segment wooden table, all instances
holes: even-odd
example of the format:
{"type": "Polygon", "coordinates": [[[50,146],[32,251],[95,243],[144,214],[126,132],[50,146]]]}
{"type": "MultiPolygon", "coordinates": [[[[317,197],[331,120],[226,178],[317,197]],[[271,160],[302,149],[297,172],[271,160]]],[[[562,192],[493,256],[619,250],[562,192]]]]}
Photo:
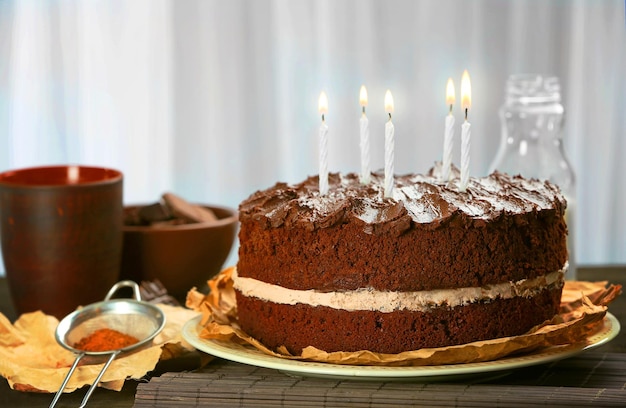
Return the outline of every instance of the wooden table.
{"type": "MultiPolygon", "coordinates": [[[[233,372],[245,371],[246,367],[222,360],[217,359],[205,368],[197,370],[200,364],[200,353],[193,353],[186,357],[173,361],[159,363],[152,377],[164,375],[166,377],[176,373],[193,370],[203,373],[215,372],[221,370],[233,372]]],[[[134,381],[127,381],[122,391],[117,392],[100,389],[96,390],[88,403],[88,407],[104,407],[108,408],[125,407],[130,407],[134,405],[138,382],[134,381]]],[[[0,378],[0,407],[47,407],[51,402],[53,395],[47,394],[21,393],[10,389],[6,380],[0,378]]],[[[610,311],[622,324],[622,329],[619,335],[612,341],[595,349],[594,353],[626,353],[626,293],[611,304],[610,311]]],[[[610,266],[602,267],[594,266],[580,268],[578,279],[583,280],[594,281],[607,280],[612,283],[621,284],[626,287],[626,266],[610,266]]],[[[0,278],[0,311],[13,321],[17,317],[11,303],[10,296],[5,278],[0,278]]],[[[63,395],[59,401],[57,407],[78,407],[84,395],[85,388],[75,392],[63,395]]],[[[361,386],[363,393],[372,387],[366,383],[354,383],[357,390],[361,386]]],[[[523,372],[519,377],[511,377],[522,381],[523,372]]],[[[427,391],[436,392],[436,387],[432,387],[427,391]]],[[[626,365],[622,371],[626,372],[626,365]]]]}

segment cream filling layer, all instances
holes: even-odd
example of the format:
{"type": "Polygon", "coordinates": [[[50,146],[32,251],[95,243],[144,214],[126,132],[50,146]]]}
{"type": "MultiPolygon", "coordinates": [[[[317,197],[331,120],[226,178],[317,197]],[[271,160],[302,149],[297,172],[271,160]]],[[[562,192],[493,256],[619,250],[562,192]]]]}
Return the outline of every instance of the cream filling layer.
{"type": "Polygon", "coordinates": [[[365,288],[351,291],[335,292],[321,292],[313,290],[294,290],[271,284],[250,278],[239,277],[235,269],[232,276],[234,288],[241,292],[245,297],[255,297],[259,299],[276,303],[289,305],[302,304],[313,306],[323,306],[331,308],[352,311],[379,311],[384,313],[402,310],[417,311],[427,311],[437,307],[455,307],[481,301],[487,301],[499,298],[506,299],[517,297],[532,297],[551,285],[562,285],[564,273],[567,269],[567,264],[563,269],[537,278],[477,287],[407,292],[377,291],[371,288],[365,288]]]}

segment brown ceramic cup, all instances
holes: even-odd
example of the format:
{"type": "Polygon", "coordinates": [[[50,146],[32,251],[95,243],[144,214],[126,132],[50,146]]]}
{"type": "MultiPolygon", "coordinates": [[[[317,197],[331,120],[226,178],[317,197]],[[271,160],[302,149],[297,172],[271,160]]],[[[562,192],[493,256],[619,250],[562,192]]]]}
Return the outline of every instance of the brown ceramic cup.
{"type": "Polygon", "coordinates": [[[123,177],[121,172],[112,169],[83,166],[48,166],[7,171],[0,174],[0,235],[4,265],[11,296],[18,314],[39,310],[60,319],[80,306],[102,300],[110,288],[119,278],[122,245],[123,203],[123,177]]]}

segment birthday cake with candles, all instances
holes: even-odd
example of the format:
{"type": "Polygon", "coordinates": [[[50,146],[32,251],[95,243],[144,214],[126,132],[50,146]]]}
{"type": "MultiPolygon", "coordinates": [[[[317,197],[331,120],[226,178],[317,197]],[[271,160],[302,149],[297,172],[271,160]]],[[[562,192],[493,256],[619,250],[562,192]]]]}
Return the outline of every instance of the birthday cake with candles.
{"type": "Polygon", "coordinates": [[[522,334],[557,314],[567,265],[565,210],[566,202],[556,186],[546,182],[498,173],[481,178],[470,178],[465,191],[460,191],[458,173],[455,168],[450,182],[441,183],[438,169],[434,168],[427,175],[396,176],[391,197],[384,195],[384,174],[372,173],[369,184],[362,184],[356,174],[329,174],[328,193],[320,194],[318,176],[312,177],[296,185],[279,183],[268,189],[256,192],[240,204],[240,243],[238,264],[233,279],[236,293],[239,324],[244,331],[270,348],[283,346],[296,355],[309,345],[328,352],[368,350],[383,353],[396,353],[424,348],[441,347],[522,334]]]}

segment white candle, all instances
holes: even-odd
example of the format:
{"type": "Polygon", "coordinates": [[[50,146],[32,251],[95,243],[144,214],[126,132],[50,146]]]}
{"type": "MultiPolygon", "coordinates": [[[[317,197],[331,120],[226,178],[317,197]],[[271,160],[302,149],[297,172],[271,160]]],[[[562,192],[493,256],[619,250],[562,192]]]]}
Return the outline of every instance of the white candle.
{"type": "Polygon", "coordinates": [[[461,86],[461,96],[462,100],[461,103],[465,113],[465,120],[462,126],[461,143],[462,141],[461,150],[461,172],[459,190],[465,192],[468,185],[469,179],[470,151],[471,126],[468,120],[468,111],[471,105],[471,86],[468,72],[465,70],[462,77],[461,86]]]}
{"type": "Polygon", "coordinates": [[[369,132],[369,121],[365,112],[365,108],[368,103],[368,98],[365,86],[361,86],[360,91],[360,104],[362,107],[362,114],[360,120],[360,141],[361,163],[361,171],[360,182],[363,184],[369,184],[370,180],[370,155],[369,132]]]}
{"type": "Polygon", "coordinates": [[[384,197],[388,198],[393,196],[394,178],[394,137],[395,129],[391,119],[391,114],[393,113],[394,107],[393,98],[390,91],[387,89],[385,96],[385,111],[389,114],[389,118],[385,126],[385,166],[384,189],[384,197]]]}
{"type": "Polygon", "coordinates": [[[461,164],[460,191],[464,192],[466,190],[469,180],[470,148],[471,126],[469,122],[466,119],[462,125],[462,141],[461,164]]]}
{"type": "Polygon", "coordinates": [[[319,187],[320,195],[326,195],[329,189],[328,184],[328,127],[325,121],[325,115],[328,110],[328,100],[325,92],[321,92],[319,99],[319,112],[322,118],[322,122],[319,131],[319,187]]]}
{"type": "Polygon", "coordinates": [[[453,82],[450,77],[447,82],[446,91],[446,103],[449,107],[449,112],[445,119],[444,139],[443,150],[441,178],[440,181],[447,183],[450,178],[450,171],[452,160],[453,143],[455,118],[452,114],[452,109],[455,102],[455,91],[453,82]]]}

